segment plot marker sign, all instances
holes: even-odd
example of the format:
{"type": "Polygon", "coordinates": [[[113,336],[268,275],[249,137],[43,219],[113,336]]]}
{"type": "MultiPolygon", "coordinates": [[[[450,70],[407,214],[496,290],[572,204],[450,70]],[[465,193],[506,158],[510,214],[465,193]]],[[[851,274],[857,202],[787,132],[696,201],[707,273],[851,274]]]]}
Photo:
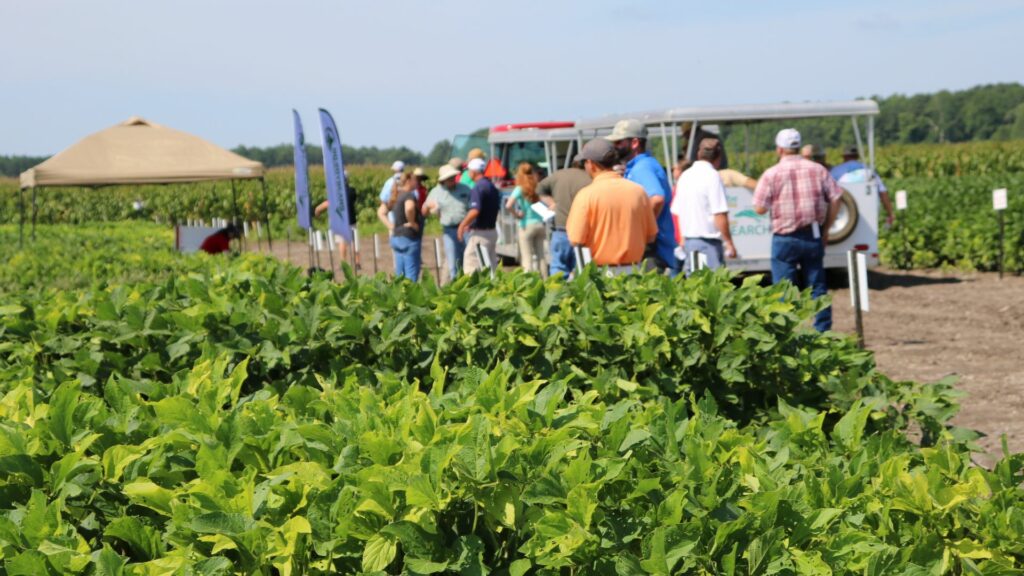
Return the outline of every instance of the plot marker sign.
{"type": "Polygon", "coordinates": [[[1007,189],[1005,188],[993,190],[993,209],[999,211],[1006,210],[1008,206],[1007,189]]]}
{"type": "Polygon", "coordinates": [[[900,190],[896,192],[895,200],[896,202],[896,210],[907,210],[907,192],[904,190],[900,190]]]}

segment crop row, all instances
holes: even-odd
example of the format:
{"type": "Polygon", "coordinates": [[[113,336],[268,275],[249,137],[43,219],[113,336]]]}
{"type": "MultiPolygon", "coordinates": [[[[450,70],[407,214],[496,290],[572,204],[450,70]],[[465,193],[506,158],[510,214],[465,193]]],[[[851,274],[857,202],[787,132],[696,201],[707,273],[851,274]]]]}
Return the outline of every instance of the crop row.
{"type": "Polygon", "coordinates": [[[891,267],[907,269],[947,266],[968,269],[992,271],[998,269],[1001,242],[1005,270],[1016,273],[1024,272],[1024,173],[1013,174],[944,178],[940,179],[912,178],[894,180],[889,183],[891,193],[899,188],[907,191],[908,205],[906,211],[897,211],[897,218],[893,228],[883,231],[880,242],[882,262],[891,267]],[[993,208],[992,191],[997,188],[1008,188],[1008,208],[1003,212],[1004,230],[1001,240],[997,214],[993,208]]]}
{"type": "MultiPolygon", "coordinates": [[[[971,433],[946,425],[957,408],[950,384],[894,383],[874,369],[872,357],[845,339],[820,335],[805,327],[818,306],[789,287],[733,282],[726,273],[701,273],[685,283],[654,275],[608,278],[588,272],[568,284],[521,273],[465,277],[448,286],[348,276],[340,285],[256,255],[232,260],[163,254],[181,262],[179,272],[150,269],[147,281],[115,282],[81,279],[85,289],[53,289],[41,281],[6,294],[0,307],[0,552],[4,574],[596,574],[1020,574],[1024,565],[1024,458],[1008,455],[989,472],[970,464],[971,433]],[[905,432],[923,429],[928,447],[914,446],[905,432]]],[[[85,226],[77,233],[99,237],[108,231],[85,226]]],[[[126,246],[113,268],[132,264],[126,246]]],[[[125,224],[141,237],[154,227],[125,224]]]]}

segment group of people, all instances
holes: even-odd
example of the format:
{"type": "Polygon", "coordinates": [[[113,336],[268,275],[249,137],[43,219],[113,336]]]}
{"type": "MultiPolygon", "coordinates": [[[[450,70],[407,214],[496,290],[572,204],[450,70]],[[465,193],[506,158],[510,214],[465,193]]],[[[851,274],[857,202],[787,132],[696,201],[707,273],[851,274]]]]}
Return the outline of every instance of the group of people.
{"type": "Polygon", "coordinates": [[[437,185],[428,191],[425,185],[426,173],[420,168],[406,174],[404,163],[397,161],[392,165],[393,174],[382,187],[377,215],[389,232],[396,276],[418,281],[422,267],[422,238],[426,216],[437,216],[442,227],[447,268],[449,279],[455,278],[460,272],[471,273],[485,266],[496,267],[498,260],[496,252],[497,234],[496,228],[500,202],[500,193],[492,181],[484,176],[487,165],[482,150],[473,149],[466,162],[459,158],[453,158],[438,170],[437,185]]]}
{"type": "MultiPolygon", "coordinates": [[[[820,146],[803,146],[799,131],[785,128],[774,139],[779,161],[756,180],[726,166],[722,141],[714,134],[702,133],[691,159],[673,166],[673,184],[659,162],[647,151],[647,127],[637,119],[618,122],[609,136],[586,142],[570,167],[541,178],[536,167],[526,162],[516,168],[515,188],[503,205],[519,221],[520,258],[525,270],[570,276],[576,270],[577,247],[587,247],[592,262],[612,275],[654,268],[671,276],[693,272],[698,257],[703,267],[718,268],[739,255],[730,232],[726,187],[745,187],[753,191],[753,208],[757,214],[770,214],[772,235],[771,268],[773,283],[788,280],[801,287],[810,287],[815,298],[826,294],[824,255],[830,228],[838,212],[843,189],[836,183],[876,178],[889,223],[893,214],[886,189],[876,173],[867,174],[855,147],[843,151],[844,163],[829,169],[820,146]],[[548,229],[538,202],[554,213],[547,252],[548,229]]],[[[378,216],[390,232],[396,275],[415,280],[420,276],[423,228],[426,217],[438,217],[443,231],[446,267],[449,278],[497,265],[497,223],[502,204],[500,192],[490,178],[484,152],[474,148],[466,161],[456,157],[438,170],[436,187],[426,190],[422,169],[407,174],[401,161],[392,166],[394,173],[381,190],[378,216]]],[[[825,309],[815,318],[815,327],[823,331],[831,327],[831,309],[825,309]]]]}

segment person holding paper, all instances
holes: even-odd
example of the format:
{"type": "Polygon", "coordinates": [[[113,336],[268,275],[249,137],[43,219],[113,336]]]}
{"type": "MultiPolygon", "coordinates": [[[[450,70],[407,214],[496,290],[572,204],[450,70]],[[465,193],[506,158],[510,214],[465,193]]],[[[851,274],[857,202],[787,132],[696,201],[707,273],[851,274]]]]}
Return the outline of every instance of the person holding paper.
{"type": "Polygon", "coordinates": [[[542,272],[546,277],[547,267],[544,246],[546,234],[543,218],[530,206],[540,200],[537,191],[538,178],[532,165],[528,162],[521,162],[518,167],[515,179],[516,186],[504,205],[519,221],[518,235],[520,251],[520,263],[524,271],[531,272],[542,272]]]}
{"type": "MultiPolygon", "coordinates": [[[[801,288],[810,285],[814,299],[827,294],[824,255],[829,230],[838,212],[842,190],[826,168],[800,156],[801,136],[797,130],[790,128],[779,131],[776,137],[776,150],[780,161],[764,172],[758,182],[753,199],[754,210],[758,214],[771,213],[772,238],[771,265],[773,284],[786,279],[801,288]]],[[[813,326],[823,332],[832,328],[831,306],[818,313],[813,326]]]]}
{"type": "Polygon", "coordinates": [[[541,180],[537,190],[542,202],[555,211],[554,226],[550,241],[550,263],[549,274],[553,276],[560,271],[568,278],[576,268],[575,254],[567,236],[566,227],[569,213],[578,192],[591,183],[591,178],[583,168],[584,161],[579,153],[574,157],[571,167],[557,171],[541,180]]]}

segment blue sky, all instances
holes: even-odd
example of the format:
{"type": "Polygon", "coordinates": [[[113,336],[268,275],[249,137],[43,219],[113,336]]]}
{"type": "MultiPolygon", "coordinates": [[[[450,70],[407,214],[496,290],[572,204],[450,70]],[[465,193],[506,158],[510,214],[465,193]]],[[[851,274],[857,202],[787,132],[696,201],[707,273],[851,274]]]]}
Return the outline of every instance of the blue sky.
{"type": "Polygon", "coordinates": [[[428,1],[212,0],[3,0],[0,5],[3,86],[0,90],[0,154],[52,154],[88,134],[135,115],[200,135],[225,147],[291,142],[291,107],[302,113],[310,143],[317,141],[316,107],[327,107],[335,117],[343,140],[352,145],[408,145],[425,153],[435,141],[489,124],[566,119],[665,107],[844,99],[876,94],[928,92],[998,82],[1024,82],[1024,61],[1020,36],[1024,26],[1024,0],[805,2],[787,0],[736,2],[522,0],[512,3],[436,0],[428,1]]]}

